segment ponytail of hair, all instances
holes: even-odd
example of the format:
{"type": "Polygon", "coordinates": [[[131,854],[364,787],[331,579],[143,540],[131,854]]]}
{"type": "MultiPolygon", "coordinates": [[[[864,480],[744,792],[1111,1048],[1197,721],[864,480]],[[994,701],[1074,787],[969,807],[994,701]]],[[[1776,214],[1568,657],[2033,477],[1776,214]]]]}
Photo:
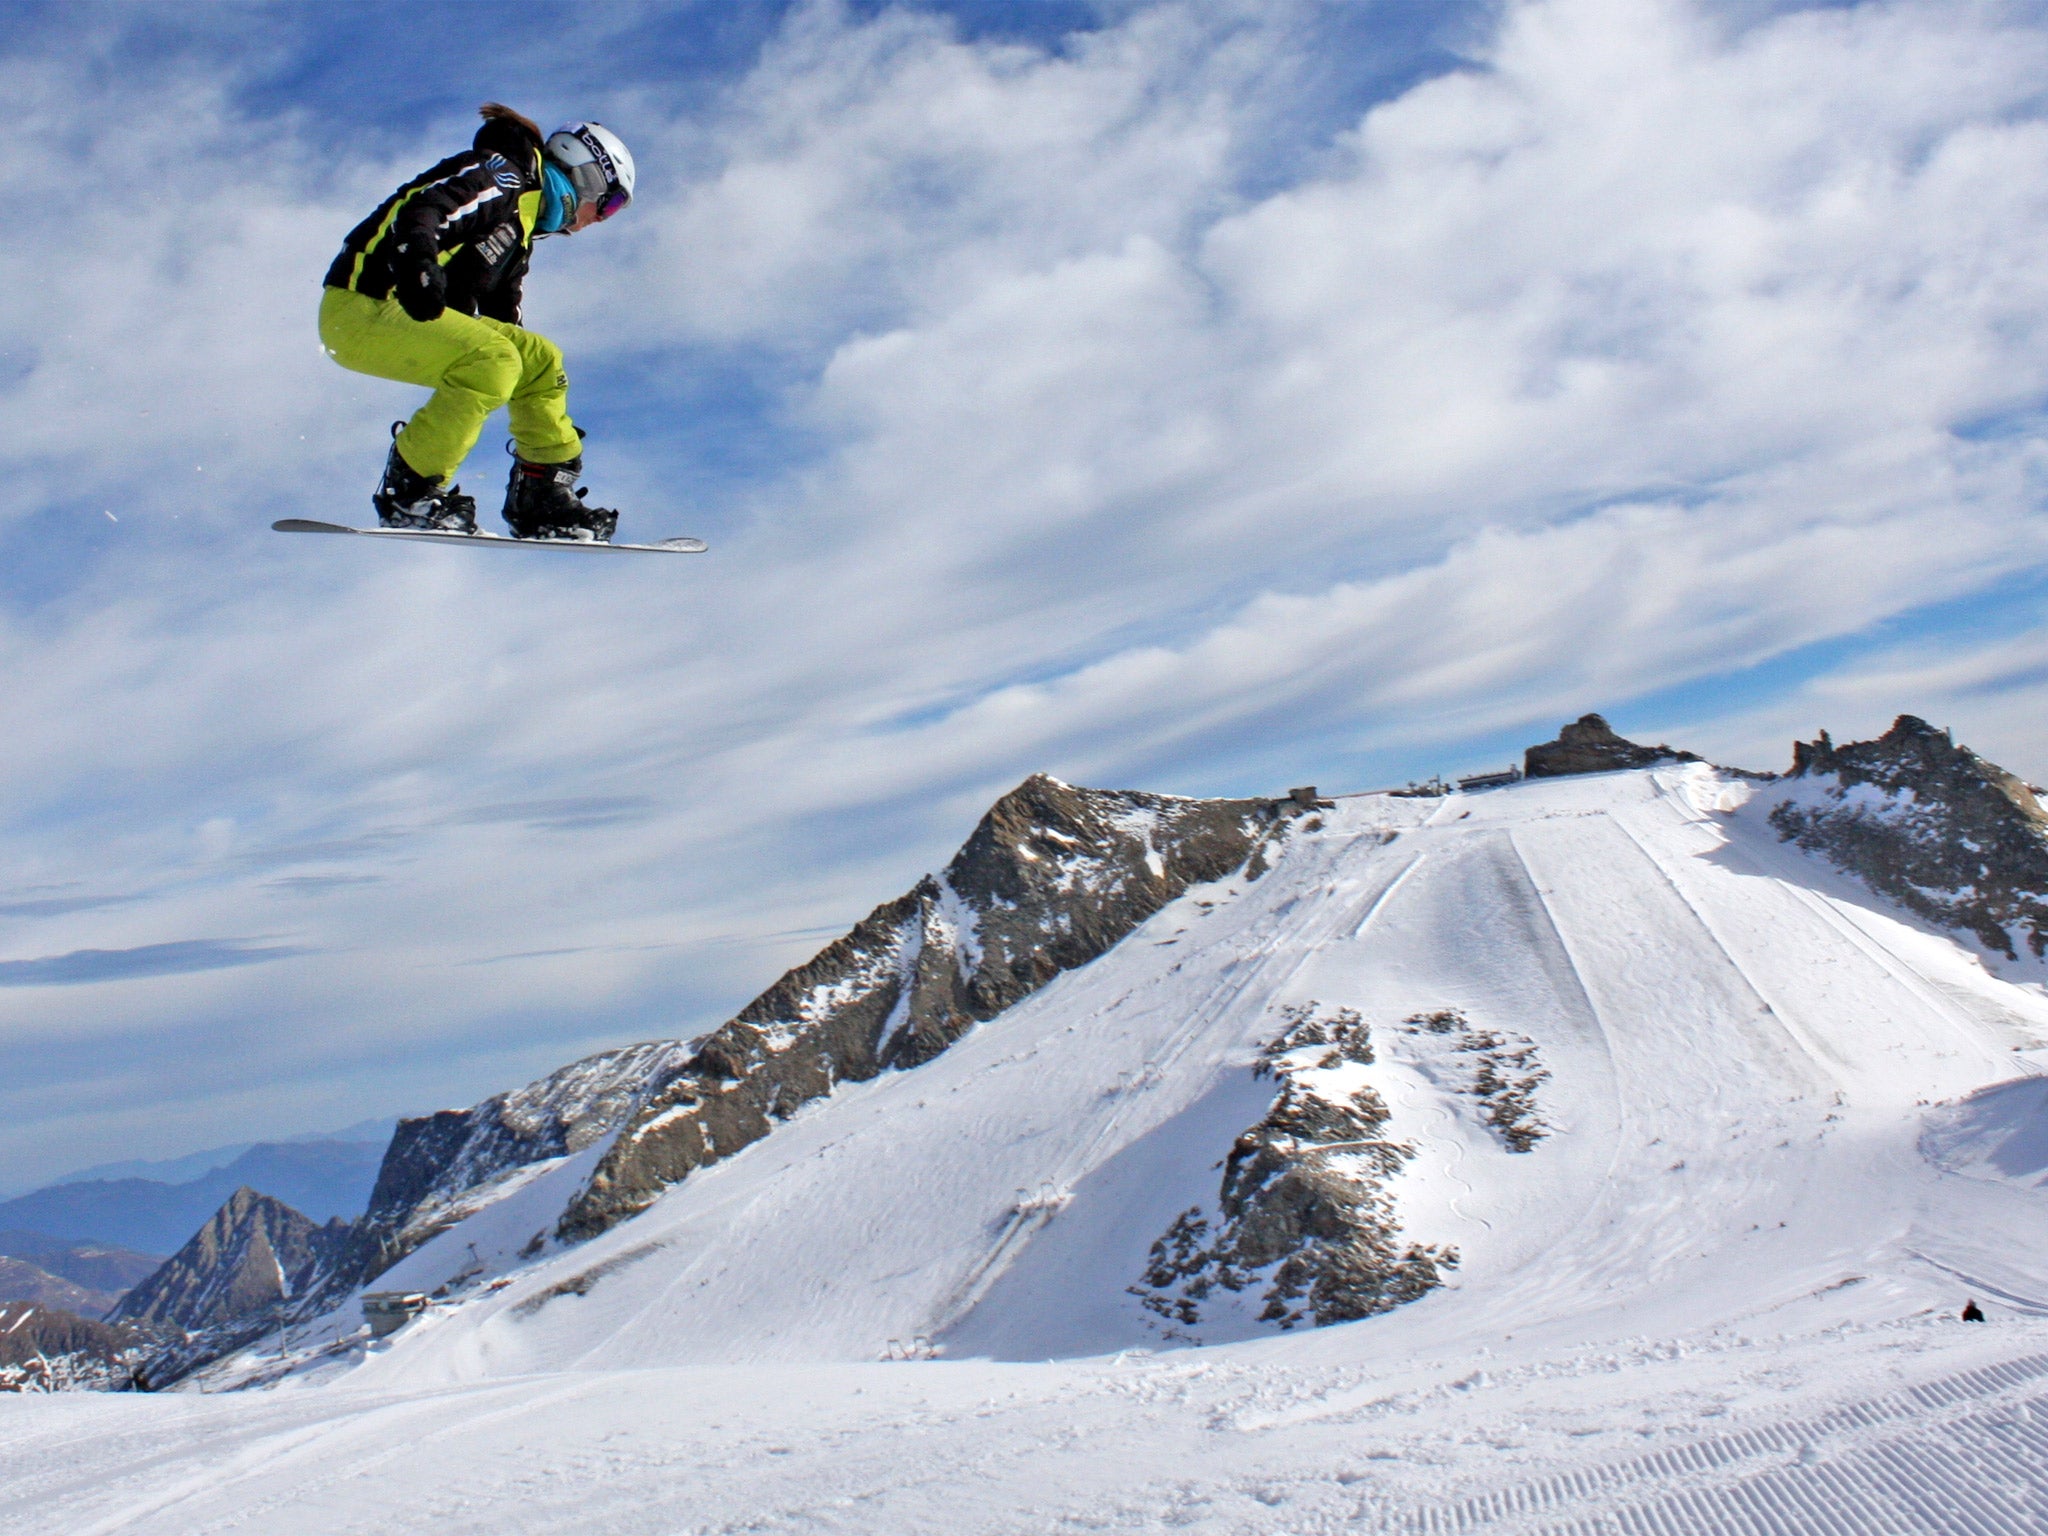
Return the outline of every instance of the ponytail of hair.
{"type": "Polygon", "coordinates": [[[487,120],[495,119],[509,121],[522,127],[532,134],[537,141],[545,137],[537,124],[529,118],[509,107],[497,102],[487,102],[480,107],[478,115],[487,120]]]}

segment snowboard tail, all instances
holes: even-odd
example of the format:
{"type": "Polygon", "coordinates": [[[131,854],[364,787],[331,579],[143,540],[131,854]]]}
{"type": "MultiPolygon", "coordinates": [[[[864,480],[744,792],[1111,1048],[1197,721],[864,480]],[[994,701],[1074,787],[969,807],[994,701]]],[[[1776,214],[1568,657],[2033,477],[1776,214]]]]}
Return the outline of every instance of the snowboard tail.
{"type": "Polygon", "coordinates": [[[633,543],[543,539],[521,539],[479,530],[473,533],[421,529],[363,528],[308,519],[288,518],[272,522],[274,532],[342,534],[365,537],[474,545],[492,545],[508,547],[675,553],[703,553],[709,549],[703,538],[679,536],[652,543],[633,543]]]}

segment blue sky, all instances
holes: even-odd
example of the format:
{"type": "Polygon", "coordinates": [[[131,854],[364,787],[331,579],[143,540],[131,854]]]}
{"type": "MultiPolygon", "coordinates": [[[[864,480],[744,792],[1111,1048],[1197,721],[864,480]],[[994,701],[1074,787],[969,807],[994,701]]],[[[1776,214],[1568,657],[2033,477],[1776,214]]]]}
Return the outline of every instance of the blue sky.
{"type": "MultiPolygon", "coordinates": [[[[45,195],[0,251],[0,387],[9,415],[0,524],[0,1187],[122,1157],[151,1157],[477,1099],[601,1046],[710,1028],[830,935],[946,858],[988,802],[1027,773],[1202,795],[1369,787],[1501,763],[1582,711],[1742,766],[1781,767],[1797,734],[1869,735],[1911,710],[2030,777],[2047,776],[2043,450],[2048,20],[2037,5],[1550,1],[581,6],[398,5],[11,5],[0,84],[45,195]],[[274,516],[364,517],[390,423],[418,393],[336,370],[312,334],[319,279],[344,232],[394,184],[467,139],[481,99],[612,124],[637,152],[641,193],[626,218],[537,252],[526,315],[567,351],[592,486],[634,536],[703,533],[704,560],[646,562],[342,545],[270,535],[274,516]]],[[[490,510],[504,473],[495,423],[462,478],[490,510]]]]}

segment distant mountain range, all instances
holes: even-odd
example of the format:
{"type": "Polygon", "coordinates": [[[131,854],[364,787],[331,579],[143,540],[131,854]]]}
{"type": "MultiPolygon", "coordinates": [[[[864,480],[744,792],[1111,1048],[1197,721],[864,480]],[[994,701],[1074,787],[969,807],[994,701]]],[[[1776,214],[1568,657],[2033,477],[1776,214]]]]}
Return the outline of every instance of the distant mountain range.
{"type": "Polygon", "coordinates": [[[206,1149],[168,1159],[127,1159],[90,1166],[29,1185],[0,1189],[0,1199],[8,1199],[37,1190],[62,1185],[134,1179],[143,1179],[162,1184],[183,1184],[228,1165],[258,1145],[293,1145],[312,1142],[340,1142],[388,1144],[398,1118],[386,1116],[361,1121],[342,1128],[269,1138],[264,1142],[249,1141],[206,1149]]]}
{"type": "Polygon", "coordinates": [[[141,1177],[100,1178],[55,1184],[0,1203],[0,1230],[27,1232],[48,1238],[95,1241],[150,1253],[176,1253],[239,1187],[253,1186],[320,1222],[336,1217],[355,1218],[366,1209],[387,1141],[381,1134],[375,1138],[255,1143],[224,1164],[175,1184],[141,1177]]]}
{"type": "Polygon", "coordinates": [[[89,1317],[101,1317],[128,1291],[164,1263],[162,1257],[96,1241],[55,1238],[32,1232],[0,1230],[0,1303],[32,1303],[89,1317]]]}

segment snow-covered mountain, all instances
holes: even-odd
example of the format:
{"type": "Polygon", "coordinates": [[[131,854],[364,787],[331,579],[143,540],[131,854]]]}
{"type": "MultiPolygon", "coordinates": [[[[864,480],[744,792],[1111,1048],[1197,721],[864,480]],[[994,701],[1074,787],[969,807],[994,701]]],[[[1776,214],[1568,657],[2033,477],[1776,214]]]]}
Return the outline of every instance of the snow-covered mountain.
{"type": "Polygon", "coordinates": [[[790,973],[700,1045],[682,1073],[650,1096],[602,1158],[556,1227],[557,1237],[590,1238],[652,1204],[671,1184],[751,1143],[836,1086],[932,1061],[976,1022],[993,1019],[1061,974],[1098,958],[1186,888],[1244,867],[1256,879],[1263,840],[1283,821],[1287,802],[1186,800],[1136,793],[1077,789],[1040,774],[996,803],[944,871],[882,907],[810,962],[790,973]]]}
{"type": "MultiPolygon", "coordinates": [[[[944,871],[876,911],[702,1040],[653,1042],[598,1054],[472,1108],[401,1120],[384,1157],[366,1214],[349,1228],[305,1237],[314,1225],[295,1211],[253,1207],[241,1190],[157,1277],[131,1297],[122,1316],[188,1332],[152,1361],[153,1375],[166,1382],[274,1327],[315,1319],[442,1233],[502,1203],[485,1225],[523,1218],[535,1199],[563,1199],[521,1245],[529,1258],[551,1241],[579,1243],[643,1209],[672,1184],[748,1145],[836,1086],[918,1066],[1061,973],[1095,959],[1191,884],[1241,867],[1256,876],[1265,842],[1314,801],[1197,801],[1137,793],[1084,790],[1036,775],[995,804],[944,871]],[[291,1226],[306,1263],[277,1284],[247,1282],[245,1227],[260,1215],[262,1227],[291,1226]],[[510,1200],[544,1174],[543,1194],[510,1200]]],[[[484,1272],[479,1256],[462,1275],[471,1284],[484,1272]]]]}
{"type": "MultiPolygon", "coordinates": [[[[147,1400],[103,1399],[90,1410],[123,1435],[81,1461],[63,1434],[0,1417],[0,1452],[73,1524],[187,1530],[284,1509],[296,1530],[677,1528],[965,1532],[1065,1528],[1213,1530],[2039,1531],[2048,1506],[2048,1098],[2035,1075],[2048,1034],[2048,970],[2028,939],[2041,835],[2026,788],[1907,717],[1879,743],[1804,750],[1787,778],[1729,772],[1651,748],[1641,767],[1540,775],[1488,792],[1203,803],[1027,784],[944,872],[878,913],[682,1057],[656,1050],[575,1145],[427,1181],[449,1217],[368,1283],[430,1298],[415,1322],[373,1346],[346,1301],[197,1372],[174,1423],[147,1400]]],[[[0,1530],[31,1528],[30,1504],[0,1502],[0,1530]]],[[[1565,748],[1618,751],[1586,722],[1565,748]]]]}
{"type": "Polygon", "coordinates": [[[266,1332],[333,1270],[335,1258],[353,1236],[352,1224],[337,1218],[321,1226],[280,1201],[245,1186],[237,1190],[179,1251],[122,1297],[108,1314],[108,1320],[168,1333],[176,1340],[150,1363],[155,1379],[169,1381],[189,1367],[266,1332]]]}
{"type": "MultiPolygon", "coordinates": [[[[1740,1225],[1774,1233],[1828,1190],[1853,1189],[1849,1091],[1896,1112],[2013,1076],[2048,1008],[1991,967],[2037,982],[2037,964],[1984,957],[1908,925],[1782,836],[1788,810],[1832,794],[1814,770],[1775,784],[1669,759],[1663,768],[1551,779],[1467,797],[1356,797],[1288,818],[1275,803],[1162,802],[1170,820],[1228,831],[1210,862],[1101,959],[1037,986],[972,1033],[951,1013],[914,1069],[874,1076],[877,1043],[918,1019],[916,978],[950,998],[982,907],[950,893],[964,861],[878,914],[708,1040],[609,1146],[563,1160],[378,1277],[377,1286],[469,1297],[408,1339],[379,1370],[535,1370],[582,1364],[875,1358],[922,1338],[934,1352],[1028,1359],[1251,1337],[1436,1293],[1686,1283],[1794,1240],[1706,1241],[1695,1229],[1702,1210],[1745,1209],[1760,1160],[1777,1165],[1769,1199],[1740,1225]],[[639,1182],[635,1220],[588,1224],[579,1214],[671,1126],[687,1150],[639,1182]],[[1948,962],[1916,983],[1872,948],[1948,962]],[[1599,1239],[1556,1254],[1550,1240],[1568,1222],[1593,1222],[1599,1239]],[[853,1065],[838,1092],[800,1113],[832,1081],[814,1059],[853,1065]],[[851,1040],[804,1024],[844,1029],[854,997],[865,1025],[851,1040]]],[[[1062,931],[1060,893],[1093,911],[1143,864],[1044,837],[1055,803],[1094,797],[1039,779],[1005,802],[1010,866],[1048,871],[1034,930],[1062,931]]]]}

